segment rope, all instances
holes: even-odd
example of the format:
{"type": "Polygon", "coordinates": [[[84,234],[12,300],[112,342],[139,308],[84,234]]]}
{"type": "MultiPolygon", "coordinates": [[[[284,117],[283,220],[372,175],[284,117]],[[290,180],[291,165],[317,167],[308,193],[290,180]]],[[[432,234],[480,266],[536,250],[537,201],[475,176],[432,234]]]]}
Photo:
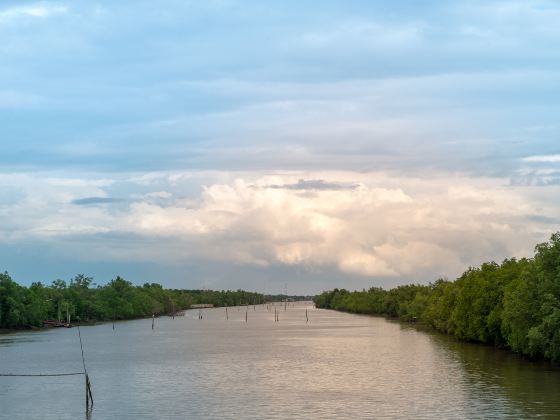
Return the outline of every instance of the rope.
{"type": "Polygon", "coordinates": [[[87,375],[87,370],[85,366],[85,362],[84,357],[80,329],[78,323],[78,329],[81,353],[84,370],[83,372],[62,373],[46,374],[20,374],[4,373],[0,373],[0,377],[53,377],[66,376],[87,375]]]}
{"type": "Polygon", "coordinates": [[[83,361],[84,374],[88,375],[87,374],[87,370],[85,365],[85,361],[84,357],[83,348],[80,329],[79,321],[77,327],[78,329],[79,339],[81,351],[82,363],[83,361]]]}
{"type": "Polygon", "coordinates": [[[81,353],[82,360],[83,366],[83,372],[60,373],[48,374],[22,374],[4,373],[0,373],[0,377],[55,377],[70,376],[85,375],[86,387],[86,411],[90,409],[90,405],[89,401],[91,401],[91,407],[93,407],[93,398],[91,390],[91,386],[87,372],[84,355],[81,335],[79,322],[77,323],[81,353]]]}
{"type": "MultiPolygon", "coordinates": [[[[78,325],[77,323],[81,353],[82,361],[84,370],[83,374],[85,375],[86,387],[86,412],[88,409],[89,405],[89,401],[91,401],[91,407],[93,407],[93,398],[91,390],[91,386],[85,363],[85,361],[82,342],[81,336],[80,325],[80,321],[78,318],[78,325]]],[[[153,324],[152,327],[153,329],[153,324]]]]}
{"type": "Polygon", "coordinates": [[[68,376],[83,375],[86,373],[82,372],[75,372],[74,373],[70,373],[48,374],[20,374],[4,373],[0,373],[0,377],[49,377],[64,376],[68,376]]]}

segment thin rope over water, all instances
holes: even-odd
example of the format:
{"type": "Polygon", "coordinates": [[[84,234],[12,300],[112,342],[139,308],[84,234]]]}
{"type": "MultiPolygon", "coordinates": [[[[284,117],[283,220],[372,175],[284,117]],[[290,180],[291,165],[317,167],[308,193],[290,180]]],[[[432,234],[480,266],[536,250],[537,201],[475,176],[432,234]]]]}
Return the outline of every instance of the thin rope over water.
{"type": "Polygon", "coordinates": [[[6,373],[0,373],[0,377],[52,377],[75,376],[81,375],[85,376],[86,409],[86,413],[90,413],[90,411],[93,406],[93,398],[91,390],[91,385],[87,371],[85,361],[82,341],[79,320],[77,325],[80,345],[83,368],[83,372],[56,373],[40,374],[28,374],[6,373]]]}
{"type": "Polygon", "coordinates": [[[85,375],[85,372],[76,372],[72,373],[68,373],[48,374],[20,374],[4,373],[0,373],[0,376],[5,377],[47,377],[66,376],[85,375]]]}

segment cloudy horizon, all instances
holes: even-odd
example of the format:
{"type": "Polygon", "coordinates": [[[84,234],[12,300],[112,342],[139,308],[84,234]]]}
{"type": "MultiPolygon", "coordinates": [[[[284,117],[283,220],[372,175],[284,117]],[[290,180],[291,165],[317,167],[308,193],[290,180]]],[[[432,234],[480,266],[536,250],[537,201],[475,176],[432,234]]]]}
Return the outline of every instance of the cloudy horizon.
{"type": "Polygon", "coordinates": [[[46,282],[84,272],[101,284],[119,275],[139,284],[152,281],[179,288],[251,289],[271,293],[288,292],[306,294],[336,287],[358,289],[455,278],[470,266],[511,257],[532,256],[534,246],[560,229],[560,175],[559,74],[560,5],[546,1],[482,1],[451,3],[398,1],[387,4],[362,1],[288,2],[227,1],[189,2],[168,0],[161,2],[3,2],[0,8],[0,177],[0,270],[7,270],[19,283],[46,282]]]}

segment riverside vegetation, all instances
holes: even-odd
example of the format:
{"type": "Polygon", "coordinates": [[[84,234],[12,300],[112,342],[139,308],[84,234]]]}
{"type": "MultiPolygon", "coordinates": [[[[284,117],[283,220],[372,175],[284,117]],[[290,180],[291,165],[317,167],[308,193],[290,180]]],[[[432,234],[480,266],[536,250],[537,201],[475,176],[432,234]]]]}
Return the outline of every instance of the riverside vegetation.
{"type": "Polygon", "coordinates": [[[234,291],[183,290],[164,289],[161,285],[153,283],[136,286],[120,277],[116,277],[106,285],[96,286],[92,283],[93,279],[82,274],[75,276],[68,285],[64,280],[54,280],[51,285],[46,286],[39,282],[33,283],[28,287],[20,286],[7,273],[0,274],[0,328],[9,329],[16,329],[42,326],[43,321],[47,319],[65,319],[67,310],[73,320],[77,318],[86,321],[123,320],[165,314],[171,314],[178,310],[189,308],[191,304],[202,303],[219,306],[263,303],[264,295],[240,290],[234,291]]]}
{"type": "Polygon", "coordinates": [[[364,314],[375,314],[398,318],[404,321],[420,321],[439,331],[452,335],[464,340],[480,342],[510,349],[515,352],[527,356],[560,362],[560,233],[554,233],[549,242],[536,245],[534,258],[506,259],[500,264],[493,262],[485,263],[477,268],[470,268],[454,281],[440,279],[428,285],[415,284],[396,287],[388,291],[380,288],[352,292],[342,289],[325,292],[314,299],[317,307],[364,314]]]}

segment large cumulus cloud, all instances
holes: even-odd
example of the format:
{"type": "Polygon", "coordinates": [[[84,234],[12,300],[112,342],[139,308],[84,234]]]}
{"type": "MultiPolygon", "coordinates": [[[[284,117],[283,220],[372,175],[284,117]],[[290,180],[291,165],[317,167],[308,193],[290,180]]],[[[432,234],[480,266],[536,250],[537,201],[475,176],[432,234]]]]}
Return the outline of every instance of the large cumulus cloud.
{"type": "MultiPolygon", "coordinates": [[[[97,180],[46,178],[20,174],[19,185],[26,185],[25,192],[1,207],[5,222],[0,233],[4,240],[15,244],[30,239],[58,242],[71,241],[74,258],[91,258],[92,251],[99,258],[110,261],[152,261],[162,265],[187,261],[210,265],[216,263],[275,269],[284,266],[299,267],[310,272],[331,271],[364,278],[364,286],[373,279],[391,279],[395,283],[433,280],[440,276],[455,276],[469,266],[491,259],[528,255],[536,242],[544,240],[557,226],[558,205],[547,198],[559,187],[536,188],[511,185],[507,180],[492,178],[472,178],[437,173],[428,179],[376,173],[326,172],[227,173],[162,173],[97,180]],[[115,197],[122,185],[138,191],[125,197],[115,197]]],[[[3,177],[4,186],[14,179],[3,177]]]]}

